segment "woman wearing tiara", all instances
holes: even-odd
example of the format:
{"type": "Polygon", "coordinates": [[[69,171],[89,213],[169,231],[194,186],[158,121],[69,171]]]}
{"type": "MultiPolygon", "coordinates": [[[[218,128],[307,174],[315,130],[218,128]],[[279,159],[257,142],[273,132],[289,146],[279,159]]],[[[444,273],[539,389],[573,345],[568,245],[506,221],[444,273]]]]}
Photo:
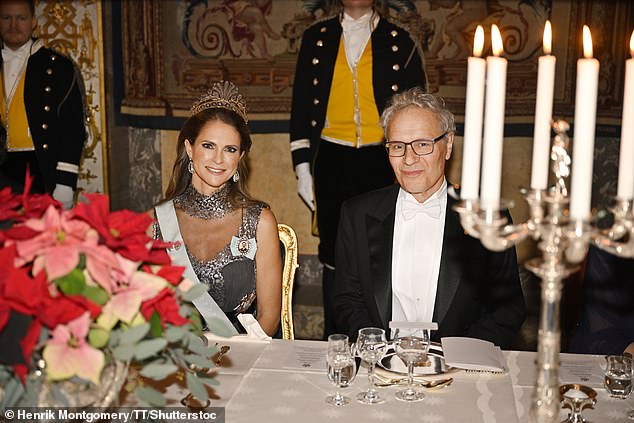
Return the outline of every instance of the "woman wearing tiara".
{"type": "Polygon", "coordinates": [[[246,190],[247,167],[245,161],[252,143],[247,126],[246,104],[233,83],[221,81],[214,84],[207,94],[195,103],[179,134],[176,160],[165,196],[167,200],[155,207],[155,237],[174,244],[167,250],[176,264],[185,266],[185,277],[208,286],[208,293],[196,299],[194,303],[212,331],[244,331],[238,322],[238,314],[255,312],[257,321],[266,334],[273,335],[278,331],[281,308],[281,283],[282,265],[276,219],[267,205],[250,197],[246,190]]]}

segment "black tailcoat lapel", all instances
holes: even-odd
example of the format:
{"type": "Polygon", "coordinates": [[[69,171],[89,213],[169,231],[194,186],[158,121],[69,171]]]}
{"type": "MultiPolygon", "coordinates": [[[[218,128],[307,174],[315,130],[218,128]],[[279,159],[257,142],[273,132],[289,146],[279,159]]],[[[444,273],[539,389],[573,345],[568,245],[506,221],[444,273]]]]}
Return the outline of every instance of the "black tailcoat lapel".
{"type": "Polygon", "coordinates": [[[441,259],[436,296],[433,316],[433,320],[438,323],[440,327],[454,298],[457,289],[462,277],[462,253],[464,242],[464,233],[457,214],[453,208],[457,201],[448,194],[441,259]]]}
{"type": "Polygon", "coordinates": [[[400,186],[395,185],[386,195],[374,210],[366,215],[366,226],[369,250],[372,287],[378,315],[383,326],[387,331],[392,312],[392,291],[391,286],[392,256],[395,210],[396,201],[400,186]]]}

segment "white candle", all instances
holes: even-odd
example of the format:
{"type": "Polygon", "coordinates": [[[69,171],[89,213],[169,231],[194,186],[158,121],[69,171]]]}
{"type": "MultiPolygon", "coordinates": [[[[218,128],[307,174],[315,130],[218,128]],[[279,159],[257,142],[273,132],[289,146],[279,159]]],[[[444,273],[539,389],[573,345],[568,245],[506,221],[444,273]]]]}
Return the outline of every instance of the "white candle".
{"type": "Polygon", "coordinates": [[[592,58],[592,41],[589,28],[584,25],[583,32],[584,58],[577,60],[577,74],[575,106],[573,150],[571,194],[570,199],[570,215],[572,220],[589,220],[590,214],[594,143],[599,70],[600,66],[598,60],[592,58]]]}
{"type": "Polygon", "coordinates": [[[626,61],[622,121],[621,142],[620,149],[618,187],[617,198],[632,200],[634,192],[634,30],[630,40],[630,54],[633,57],[626,61]]]}
{"type": "Polygon", "coordinates": [[[504,123],[507,60],[499,56],[503,51],[502,39],[497,25],[491,25],[492,43],[494,56],[487,57],[486,76],[486,87],[484,129],[484,147],[482,163],[481,207],[485,209],[497,209],[499,206],[502,163],[502,158],[504,123]]]}
{"type": "Polygon", "coordinates": [[[484,104],[484,96],[486,61],[481,56],[484,44],[484,31],[482,26],[478,24],[475,34],[473,56],[468,58],[468,68],[466,94],[464,135],[463,158],[462,157],[461,199],[477,199],[480,177],[480,166],[482,135],[482,127],[484,104]]]}
{"type": "Polygon", "coordinates": [[[555,56],[551,56],[552,32],[550,21],[546,21],[543,38],[543,50],[545,54],[539,57],[535,117],[533,152],[532,159],[531,188],[541,190],[545,190],[547,186],[550,142],[554,88],[556,60],[555,56]]]}

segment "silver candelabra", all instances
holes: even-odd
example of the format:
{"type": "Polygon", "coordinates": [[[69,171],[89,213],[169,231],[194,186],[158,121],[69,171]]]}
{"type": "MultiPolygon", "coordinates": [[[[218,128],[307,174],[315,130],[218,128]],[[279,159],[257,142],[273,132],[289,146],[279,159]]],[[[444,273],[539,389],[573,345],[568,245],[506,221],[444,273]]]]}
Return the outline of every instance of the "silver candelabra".
{"type": "Polygon", "coordinates": [[[501,251],[517,244],[529,235],[537,241],[543,256],[525,262],[526,267],[542,279],[541,290],[541,307],[538,340],[536,385],[532,395],[529,419],[531,423],[557,422],[559,415],[559,358],[561,338],[560,327],[560,305],[563,279],[576,271],[587,252],[588,246],[591,242],[610,253],[624,257],[634,257],[634,223],[631,200],[617,198],[613,211],[615,219],[611,229],[601,231],[590,225],[589,221],[576,220],[568,218],[567,207],[569,198],[565,180],[569,176],[571,160],[567,152],[569,124],[560,119],[553,124],[555,135],[550,156],[556,183],[550,191],[532,190],[526,192],[525,197],[530,209],[530,218],[524,223],[510,224],[501,212],[511,205],[503,203],[502,207],[482,209],[477,200],[464,200],[454,208],[460,215],[462,226],[469,235],[479,239],[486,248],[493,251],[501,251]]]}

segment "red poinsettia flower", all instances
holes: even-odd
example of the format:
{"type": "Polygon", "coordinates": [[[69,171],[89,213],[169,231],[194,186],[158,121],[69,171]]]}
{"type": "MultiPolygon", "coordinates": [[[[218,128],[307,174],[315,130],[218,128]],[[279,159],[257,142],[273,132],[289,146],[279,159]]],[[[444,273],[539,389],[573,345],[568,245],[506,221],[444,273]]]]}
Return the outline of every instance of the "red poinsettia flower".
{"type": "Polygon", "coordinates": [[[143,271],[154,274],[163,278],[175,286],[179,285],[183,277],[183,273],[186,267],[179,266],[166,265],[159,267],[157,271],[154,271],[157,266],[144,265],[142,268],[143,271]]]}
{"type": "Polygon", "coordinates": [[[14,219],[20,215],[17,210],[21,203],[20,197],[14,194],[8,186],[0,191],[0,222],[8,220],[14,219]]]}
{"type": "Polygon", "coordinates": [[[33,180],[27,167],[27,171],[25,177],[25,183],[23,192],[20,198],[22,206],[22,210],[18,210],[19,215],[15,219],[17,221],[41,217],[48,208],[52,206],[58,210],[62,210],[62,204],[56,200],[51,196],[47,194],[30,194],[30,190],[32,185],[33,180]]]}
{"type": "MultiPolygon", "coordinates": [[[[41,333],[41,325],[38,320],[34,320],[25,335],[19,343],[22,349],[25,363],[29,363],[31,357],[41,333]]],[[[15,372],[21,380],[24,385],[25,379],[29,369],[26,364],[16,364],[13,366],[15,372]]]]}
{"type": "Polygon", "coordinates": [[[147,230],[153,219],[145,213],[136,213],[129,210],[110,212],[108,197],[104,195],[94,194],[85,194],[90,203],[79,203],[74,210],[74,215],[91,225],[99,234],[106,245],[123,256],[133,261],[146,261],[152,240],[147,234],[147,230]]]}
{"type": "Polygon", "coordinates": [[[58,295],[60,296],[46,298],[43,302],[41,310],[38,312],[37,317],[46,327],[53,329],[60,324],[65,324],[77,318],[87,311],[92,319],[96,318],[101,312],[102,308],[84,297],[80,295],[58,295]]]}
{"type": "Polygon", "coordinates": [[[189,320],[180,315],[179,310],[179,306],[176,299],[174,291],[168,287],[159,292],[155,297],[144,302],[141,306],[141,312],[145,319],[148,320],[156,310],[160,318],[162,327],[165,328],[165,323],[170,323],[174,325],[179,326],[189,323],[189,320]]]}

